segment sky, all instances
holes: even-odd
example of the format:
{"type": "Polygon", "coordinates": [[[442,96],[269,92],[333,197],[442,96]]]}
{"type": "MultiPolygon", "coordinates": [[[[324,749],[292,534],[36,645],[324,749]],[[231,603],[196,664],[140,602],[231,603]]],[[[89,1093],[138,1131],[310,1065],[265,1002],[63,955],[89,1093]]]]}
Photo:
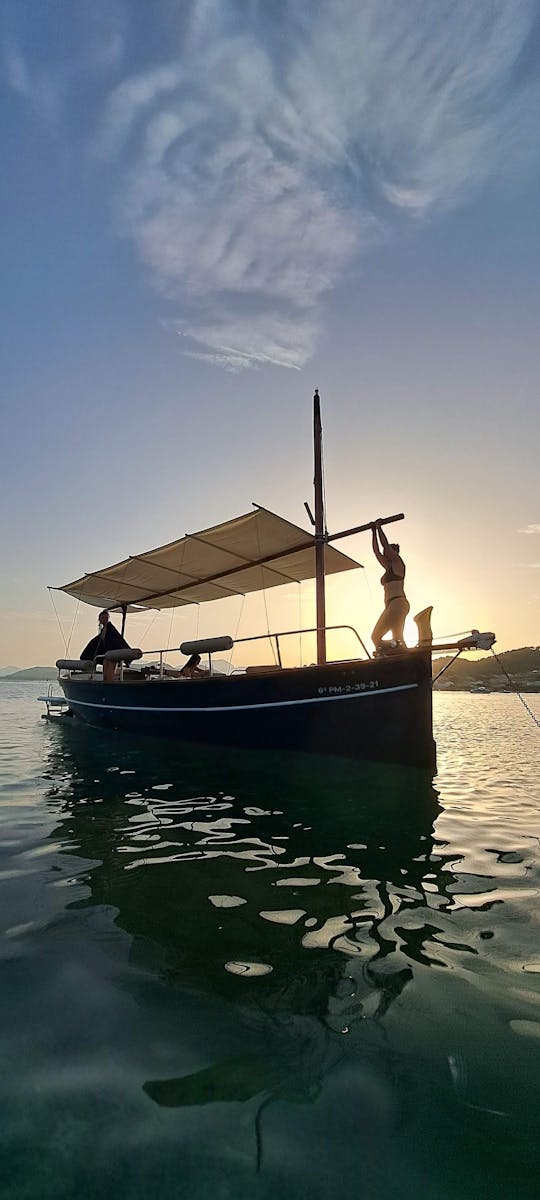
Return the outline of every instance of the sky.
{"type": "MultiPolygon", "coordinates": [[[[538,485],[540,342],[540,0],[151,0],[17,0],[0,4],[1,181],[0,462],[0,666],[48,665],[69,648],[76,655],[96,628],[96,612],[46,588],[242,513],[255,501],[304,526],[312,492],[311,397],[319,386],[323,413],[328,528],[335,530],[397,512],[412,613],[432,603],[434,633],[444,636],[474,627],[495,630],[499,650],[540,643],[540,498],[538,485]]],[[[313,585],[309,583],[197,609],[133,617],[129,641],[151,650],[196,635],[239,635],[314,624],[313,585]]],[[[355,625],[366,642],[381,608],[380,572],[366,534],[338,544],[366,568],[328,581],[327,621],[355,625]]],[[[291,651],[310,661],[311,647],[291,639],[291,651]]],[[[335,654],[355,652],[337,637],[335,654]]]]}

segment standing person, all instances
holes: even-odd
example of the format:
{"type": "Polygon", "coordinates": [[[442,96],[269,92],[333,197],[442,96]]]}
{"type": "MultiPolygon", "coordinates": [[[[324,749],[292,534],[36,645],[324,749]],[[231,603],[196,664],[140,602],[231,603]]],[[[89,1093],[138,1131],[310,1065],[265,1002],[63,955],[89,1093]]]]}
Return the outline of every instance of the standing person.
{"type": "Polygon", "coordinates": [[[80,659],[103,663],[104,677],[104,682],[110,682],[115,676],[115,664],[103,662],[103,656],[108,650],[129,649],[129,645],[110,620],[109,612],[105,610],[100,613],[98,618],[100,630],[97,636],[91,639],[80,655],[80,659]]]}
{"type": "Polygon", "coordinates": [[[376,653],[384,653],[385,648],[382,639],[386,633],[391,632],[394,640],[400,648],[404,646],[403,636],[405,619],[411,607],[404,592],[405,564],[401,557],[399,544],[390,544],[378,520],[372,529],[372,543],[374,552],[378,560],[385,570],[381,579],[384,589],[385,607],[371,634],[376,653]]]}

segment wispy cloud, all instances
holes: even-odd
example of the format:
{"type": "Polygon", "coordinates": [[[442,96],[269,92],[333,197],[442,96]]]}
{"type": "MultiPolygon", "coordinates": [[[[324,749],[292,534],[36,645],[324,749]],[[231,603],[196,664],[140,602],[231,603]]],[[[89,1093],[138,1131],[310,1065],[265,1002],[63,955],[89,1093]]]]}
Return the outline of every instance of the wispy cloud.
{"type": "MultiPolygon", "coordinates": [[[[132,239],[142,264],[178,313],[177,327],[187,352],[233,370],[272,362],[299,368],[316,346],[328,292],[358,269],[363,254],[405,222],[422,220],[466,202],[497,173],[517,170],[519,161],[537,144],[540,88],[526,57],[538,13],[536,0],[332,0],[278,0],[155,0],[154,21],[169,29],[168,57],[126,76],[108,95],[91,149],[97,158],[114,163],[118,189],[116,208],[119,231],[132,239]]],[[[25,62],[12,58],[9,68],[12,86],[27,94],[32,84],[25,62]]],[[[110,50],[118,62],[119,40],[110,50]]]]}
{"type": "Polygon", "coordinates": [[[331,6],[302,0],[281,4],[272,19],[268,5],[202,1],[192,4],[190,30],[175,58],[124,81],[110,96],[94,148],[100,155],[118,157],[123,165],[123,185],[119,208],[121,228],[133,239],[143,263],[169,297],[181,299],[180,333],[195,343],[191,353],[231,369],[271,362],[297,368],[307,360],[316,342],[324,295],[357,264],[361,252],[390,231],[396,219],[417,218],[464,201],[505,163],[523,118],[526,89],[516,90],[513,76],[534,21],[534,5],[527,0],[469,1],[336,0],[331,6]]]}
{"type": "Polygon", "coordinates": [[[1,50],[2,78],[9,88],[27,101],[37,119],[51,131],[59,132],[70,96],[81,89],[96,73],[102,73],[120,67],[124,56],[126,39],[126,12],[120,0],[93,0],[91,5],[76,5],[66,11],[65,24],[59,26],[63,52],[35,64],[34,58],[25,52],[23,10],[14,9],[15,17],[10,20],[7,8],[4,19],[1,50]],[[71,34],[76,48],[72,53],[66,53],[66,48],[71,42],[71,34]]]}
{"type": "Polygon", "coordinates": [[[532,523],[517,531],[520,533],[527,535],[536,534],[540,534],[540,523],[532,523]]]}
{"type": "Polygon", "coordinates": [[[3,72],[5,81],[11,89],[28,102],[38,120],[50,128],[57,128],[64,92],[63,70],[54,69],[50,71],[33,71],[29,63],[16,43],[9,39],[4,42],[3,51],[3,72]]]}

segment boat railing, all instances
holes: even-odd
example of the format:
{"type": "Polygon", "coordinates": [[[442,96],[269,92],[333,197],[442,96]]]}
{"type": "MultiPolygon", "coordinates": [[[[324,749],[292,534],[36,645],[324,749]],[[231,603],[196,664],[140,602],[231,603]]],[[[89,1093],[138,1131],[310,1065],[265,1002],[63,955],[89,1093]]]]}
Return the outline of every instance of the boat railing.
{"type": "MultiPolygon", "coordinates": [[[[233,646],[259,641],[267,641],[274,642],[276,663],[279,668],[283,668],[280,640],[287,637],[318,633],[318,626],[272,632],[240,638],[231,639],[233,646]]],[[[143,651],[143,657],[159,658],[158,677],[163,678],[167,671],[165,656],[176,652],[176,648],[170,647],[143,651]]],[[[324,626],[326,632],[347,631],[352,633],[368,659],[371,658],[371,654],[356,629],[352,625],[344,624],[324,626]]],[[[211,668],[211,653],[205,649],[204,653],[208,653],[209,662],[211,668]]],[[[196,647],[197,641],[190,644],[190,649],[196,647]]]]}
{"type": "MultiPolygon", "coordinates": [[[[317,634],[320,627],[315,626],[270,632],[235,639],[229,638],[204,639],[183,644],[179,647],[170,647],[145,650],[130,650],[125,654],[121,651],[108,652],[107,658],[117,663],[119,670],[119,678],[123,681],[125,666],[129,667],[134,659],[153,658],[158,678],[181,675],[181,668],[170,668],[166,662],[166,657],[179,652],[186,653],[189,644],[189,654],[199,651],[208,655],[209,668],[211,673],[212,665],[212,653],[221,650],[227,642],[227,648],[232,650],[237,645],[260,641],[269,641],[274,647],[274,655],[278,669],[283,668],[280,639],[310,634],[317,634]]],[[[96,664],[90,661],[72,660],[56,660],[60,676],[64,673],[84,673],[91,678],[95,677],[96,664]]],[[[369,660],[372,656],[355,627],[348,624],[325,625],[325,632],[347,631],[353,635],[369,660]]],[[[242,670],[236,667],[231,673],[242,670]]]]}
{"type": "MultiPolygon", "coordinates": [[[[278,666],[282,667],[282,663],[280,643],[280,638],[291,636],[295,636],[312,633],[317,634],[322,627],[314,627],[302,628],[291,630],[280,631],[276,633],[268,633],[233,640],[235,645],[255,641],[264,640],[275,641],[275,653],[278,666]]],[[[340,624],[336,625],[324,625],[325,632],[348,631],[354,635],[368,658],[372,656],[357,631],[352,625],[346,624],[340,624]]]]}

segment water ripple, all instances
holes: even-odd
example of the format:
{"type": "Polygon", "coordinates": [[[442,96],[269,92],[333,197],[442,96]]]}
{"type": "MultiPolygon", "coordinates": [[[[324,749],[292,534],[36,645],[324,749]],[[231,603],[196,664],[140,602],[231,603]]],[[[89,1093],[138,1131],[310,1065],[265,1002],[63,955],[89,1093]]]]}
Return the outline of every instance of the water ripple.
{"type": "MultiPolygon", "coordinates": [[[[234,1145],[234,1162],[251,1162],[246,1129],[263,1165],[269,1141],[275,1165],[298,1151],[331,1145],[338,1177],[348,1148],[365,1163],[375,1145],[381,1160],[396,1153],[392,1177],[403,1180],[402,1163],[414,1160],[412,1194],[440,1188],[464,1156],[470,1193],[484,1197],[482,1147],[500,1153],[493,1129],[505,1121],[505,1147],[500,1148],[501,1194],[523,1194],[506,1162],[525,1163],[540,1105],[533,1055],[539,1039],[539,946],[540,842],[537,748],[508,697],[463,697],[435,696],[440,770],[435,781],[419,772],[291,756],[198,751],[84,730],[31,725],[21,699],[20,738],[0,725],[0,803],[6,836],[1,845],[3,994],[4,1109],[15,1141],[32,1121],[40,1147],[65,1144],[65,1123],[74,1114],[75,1145],[100,1113],[132,1155],[143,1132],[161,1148],[165,1128],[186,1161],[195,1147],[234,1145]],[[181,1122],[163,1110],[183,1108],[181,1122]],[[129,1132],[114,1123],[124,1111],[129,1132]]],[[[366,1195],[383,1195],[376,1170],[366,1183],[366,1195]]],[[[252,1175],[241,1195],[258,1195],[252,1175]]]]}

